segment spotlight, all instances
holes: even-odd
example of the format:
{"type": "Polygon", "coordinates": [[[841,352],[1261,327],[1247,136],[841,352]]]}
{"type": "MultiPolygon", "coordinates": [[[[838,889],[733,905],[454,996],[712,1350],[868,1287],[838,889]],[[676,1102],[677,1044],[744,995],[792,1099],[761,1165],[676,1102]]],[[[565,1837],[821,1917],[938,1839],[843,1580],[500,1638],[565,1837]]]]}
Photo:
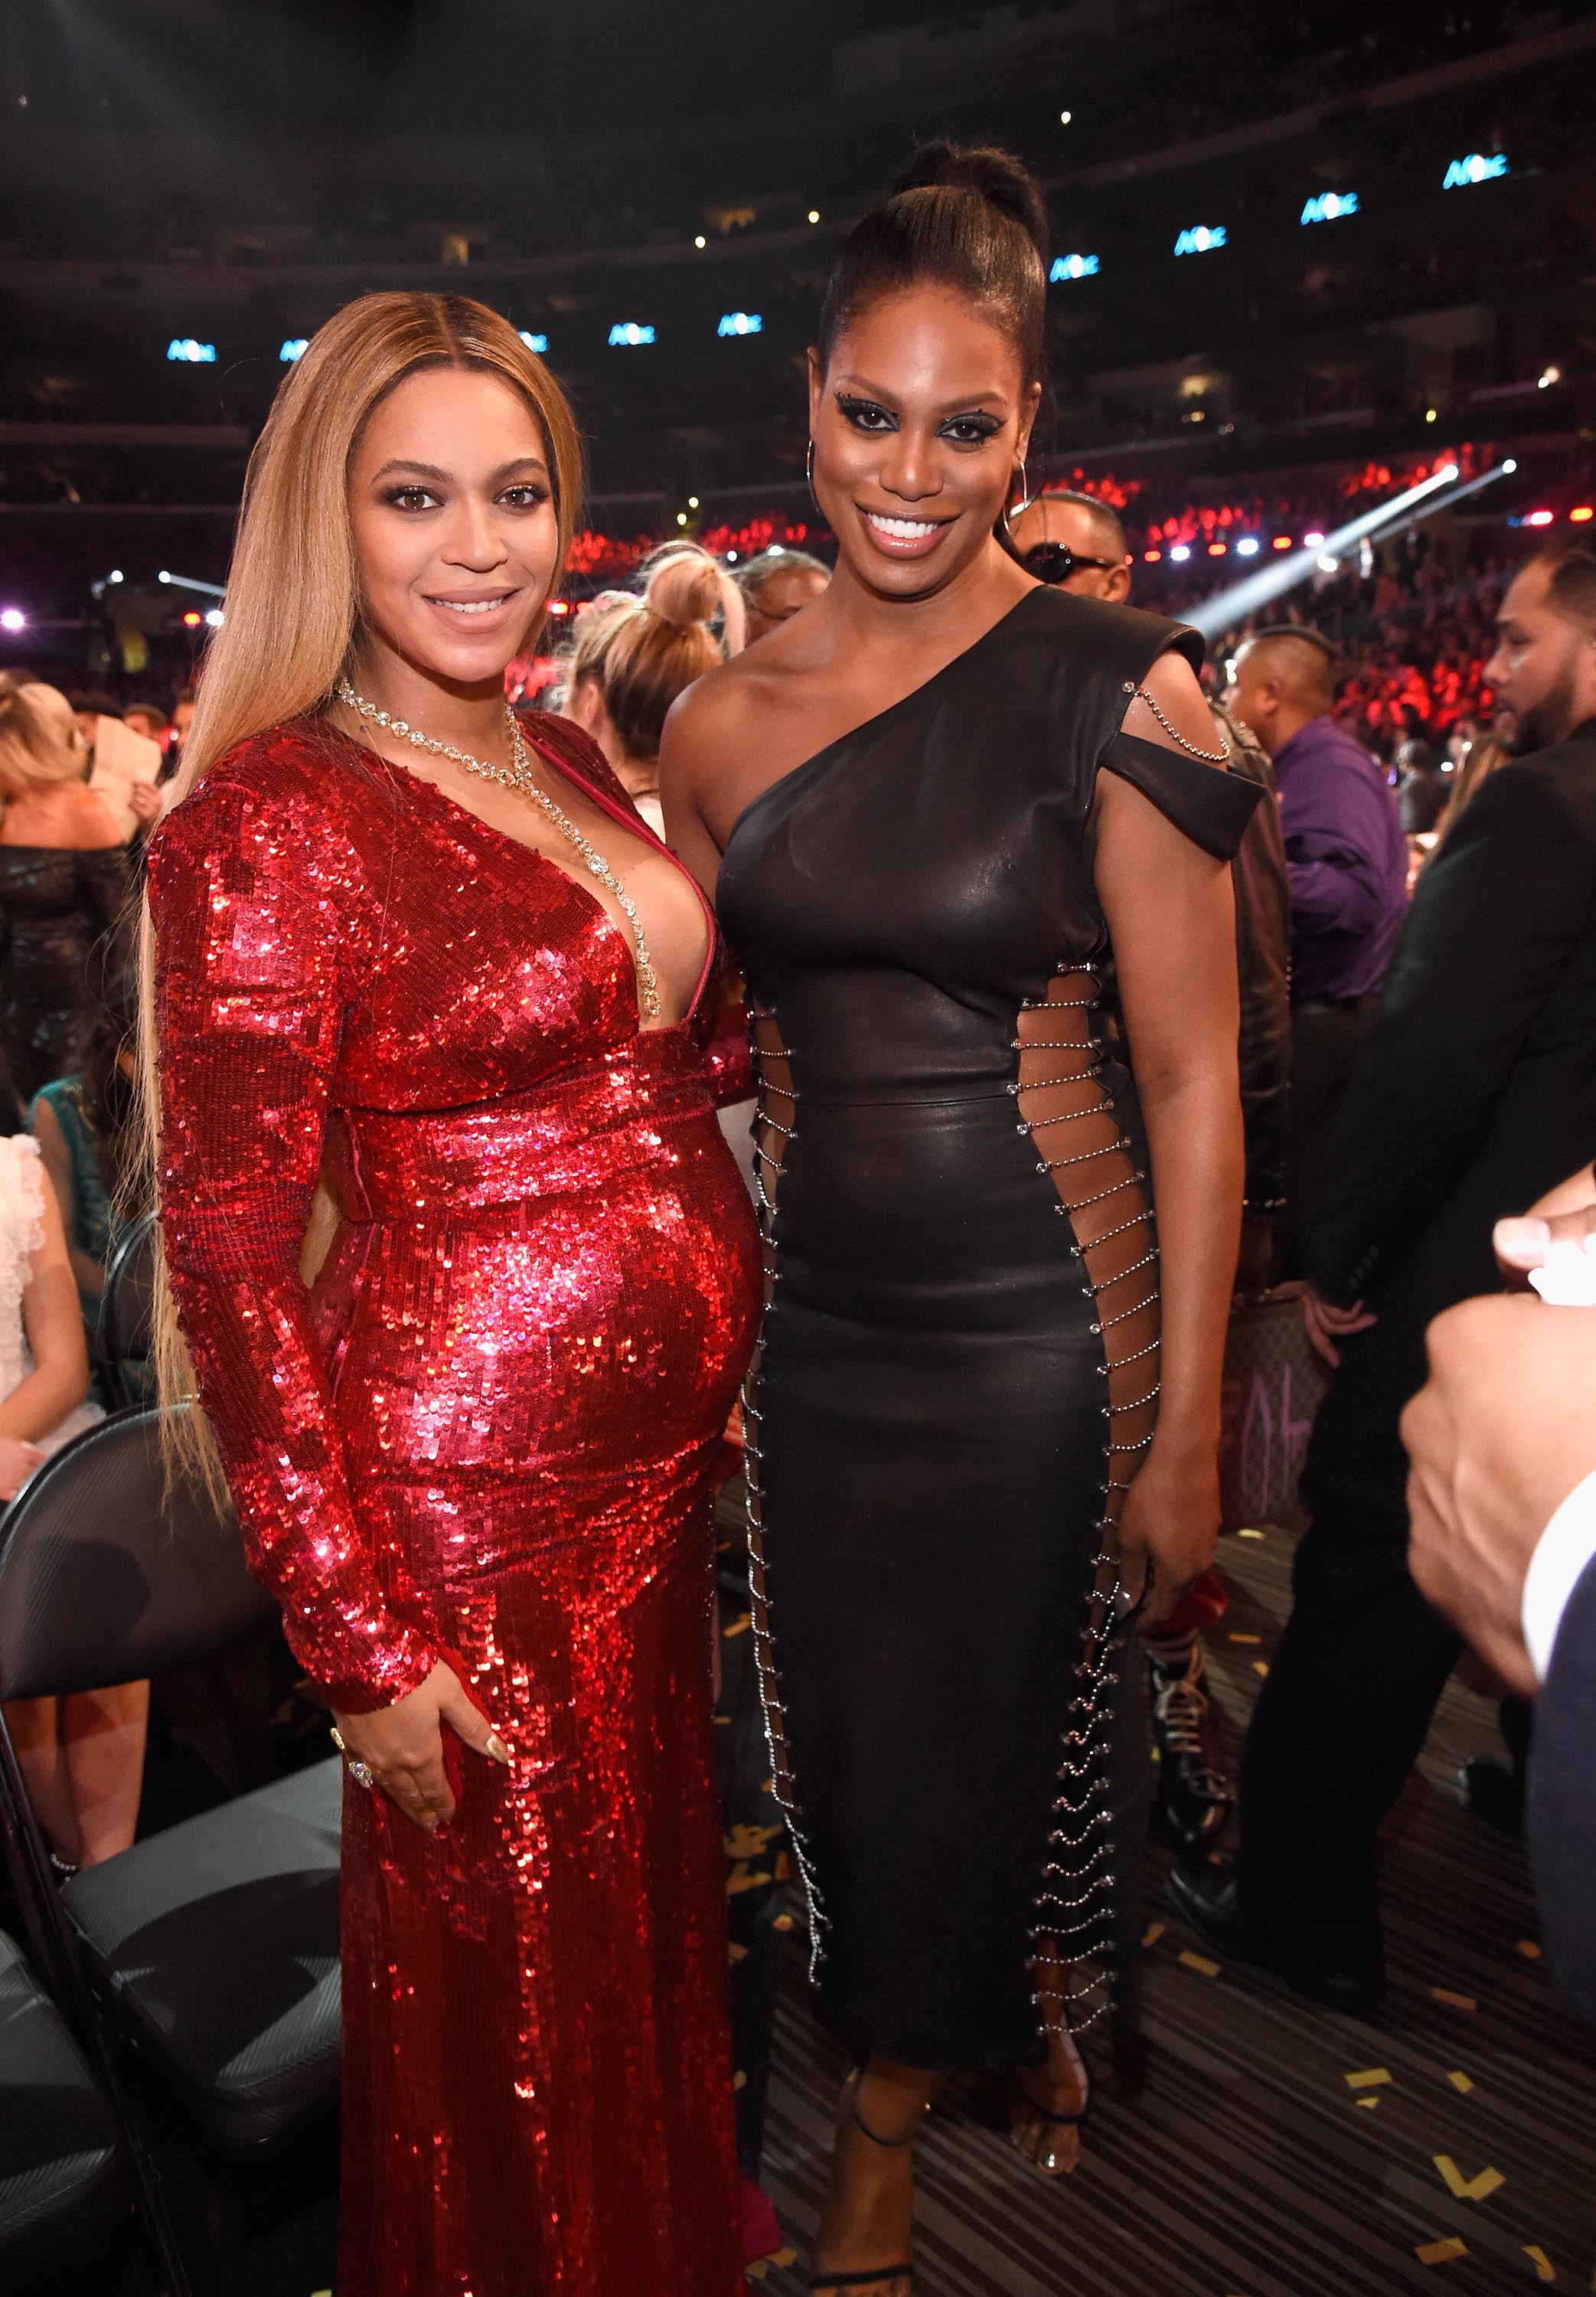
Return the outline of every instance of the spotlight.
{"type": "Polygon", "coordinates": [[[201,627],[204,617],[196,610],[192,609],[185,612],[182,617],[184,626],[190,629],[201,627]]]}
{"type": "Polygon", "coordinates": [[[736,563],[739,554],[735,548],[726,550],[725,556],[728,564],[736,563]]]}
{"type": "Polygon", "coordinates": [[[1060,111],[1059,118],[1060,124],[1067,126],[1073,121],[1073,111],[1065,108],[1060,111]]]}
{"type": "Polygon", "coordinates": [[[112,570],[106,578],[109,584],[121,584],[125,579],[121,570],[112,570]]]}
{"type": "Polygon", "coordinates": [[[1305,533],[1303,539],[1304,547],[1307,548],[1316,548],[1323,545],[1326,539],[1322,531],[1313,531],[1305,533]]]}
{"type": "Polygon", "coordinates": [[[688,514],[683,510],[676,515],[676,522],[679,527],[686,527],[688,523],[688,514]]]}
{"type": "Polygon", "coordinates": [[[1506,474],[1513,474],[1518,467],[1516,459],[1510,458],[1504,462],[1501,466],[1502,472],[1506,474]]]}
{"type": "Polygon", "coordinates": [[[707,247],[707,241],[704,235],[696,235],[694,243],[695,249],[702,251],[707,247]]]}
{"type": "Polygon", "coordinates": [[[1548,508],[1539,508],[1526,515],[1523,523],[1528,526],[1539,528],[1549,525],[1553,522],[1554,514],[1548,508]]]}
{"type": "Polygon", "coordinates": [[[1212,558],[1227,555],[1227,547],[1223,542],[1216,541],[1207,546],[1207,553],[1212,558]]]}
{"type": "Polygon", "coordinates": [[[1434,407],[1427,408],[1424,418],[1427,424],[1434,424],[1437,419],[1437,411],[1434,407]]]}
{"type": "Polygon", "coordinates": [[[820,214],[818,210],[810,209],[807,215],[807,219],[810,225],[817,225],[820,219],[820,214]]]}
{"type": "Polygon", "coordinates": [[[1156,548],[1149,548],[1144,552],[1143,556],[1145,563],[1158,563],[1162,560],[1163,555],[1162,551],[1156,548]]]}
{"type": "Polygon", "coordinates": [[[220,629],[225,623],[225,615],[223,610],[218,606],[207,611],[204,616],[205,624],[211,629],[220,629]]]}
{"type": "Polygon", "coordinates": [[[1570,509],[1568,515],[1571,523],[1582,523],[1590,522],[1596,514],[1592,506],[1576,506],[1570,509]]]}
{"type": "Polygon", "coordinates": [[[1271,546],[1276,551],[1289,550],[1293,546],[1291,538],[1282,535],[1273,538],[1271,546]]]}
{"type": "Polygon", "coordinates": [[[1334,574],[1339,571],[1340,563],[1338,559],[1328,554],[1320,554],[1316,562],[1319,572],[1328,574],[1334,574]]]}
{"type": "Polygon", "coordinates": [[[278,355],[280,363],[295,364],[302,357],[309,347],[309,338],[286,338],[282,342],[278,355]]]}
{"type": "Polygon", "coordinates": [[[20,632],[27,627],[27,617],[20,608],[9,607],[0,611],[0,628],[10,633],[20,632]]]}
{"type": "Polygon", "coordinates": [[[547,353],[548,347],[548,338],[545,333],[518,330],[519,338],[531,351],[540,356],[547,353]]]}
{"type": "Polygon", "coordinates": [[[1542,390],[1553,386],[1561,380],[1561,370],[1557,365],[1549,365],[1538,378],[1537,387],[1542,390]]]}
{"type": "Polygon", "coordinates": [[[1260,546],[1256,538],[1244,537],[1236,545],[1237,556],[1250,556],[1257,555],[1260,546]]]}
{"type": "Polygon", "coordinates": [[[1191,554],[1189,547],[1183,544],[1176,544],[1172,547],[1169,556],[1172,561],[1182,563],[1189,561],[1191,554]]]}
{"type": "Polygon", "coordinates": [[[160,584],[165,585],[171,583],[172,578],[169,571],[161,569],[158,573],[157,580],[160,584]]]}
{"type": "Polygon", "coordinates": [[[687,506],[690,510],[697,510],[700,506],[700,498],[695,494],[687,497],[687,506]]]}

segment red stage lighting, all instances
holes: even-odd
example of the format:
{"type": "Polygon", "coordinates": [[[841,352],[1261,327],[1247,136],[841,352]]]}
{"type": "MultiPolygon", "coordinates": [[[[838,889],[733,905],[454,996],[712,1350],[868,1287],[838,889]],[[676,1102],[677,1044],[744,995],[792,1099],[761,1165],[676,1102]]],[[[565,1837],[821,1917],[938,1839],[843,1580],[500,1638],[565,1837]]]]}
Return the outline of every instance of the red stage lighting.
{"type": "Polygon", "coordinates": [[[191,609],[183,613],[182,621],[185,626],[190,628],[197,628],[202,625],[202,616],[198,611],[191,609]]]}
{"type": "Polygon", "coordinates": [[[1144,552],[1144,560],[1148,563],[1156,563],[1162,561],[1163,552],[1156,548],[1150,548],[1144,552]]]}
{"type": "Polygon", "coordinates": [[[1227,546],[1222,542],[1213,542],[1208,545],[1208,555],[1214,556],[1226,555],[1227,546]]]}
{"type": "Polygon", "coordinates": [[[1272,542],[1272,547],[1277,551],[1288,549],[1293,547],[1291,538],[1283,535],[1273,538],[1272,542]]]}
{"type": "Polygon", "coordinates": [[[1580,523],[1590,522],[1596,514],[1592,506],[1576,506],[1570,510],[1569,516],[1571,523],[1580,523]]]}

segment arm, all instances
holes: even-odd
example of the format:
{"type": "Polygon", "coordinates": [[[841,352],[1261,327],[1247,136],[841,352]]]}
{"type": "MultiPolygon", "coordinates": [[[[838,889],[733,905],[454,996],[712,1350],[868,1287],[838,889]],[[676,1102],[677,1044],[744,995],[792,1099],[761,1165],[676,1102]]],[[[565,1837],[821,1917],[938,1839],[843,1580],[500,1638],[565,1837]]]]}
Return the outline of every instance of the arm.
{"type": "Polygon", "coordinates": [[[33,1195],[39,1239],[31,1255],[21,1304],[24,1329],[35,1369],[0,1405],[0,1438],[29,1445],[48,1435],[88,1395],[89,1370],[81,1310],[69,1263],[59,1207],[30,1147],[19,1143],[23,1184],[33,1195]]]}
{"type": "Polygon", "coordinates": [[[251,1567],[281,1601],[291,1646],[334,1706],[348,1712],[381,1706],[420,1685],[437,1659],[417,1591],[378,1571],[352,1503],[331,1389],[297,1264],[317,1176],[346,994],[346,961],[357,963],[365,938],[350,899],[351,860],[338,831],[302,793],[203,785],[159,833],[150,853],[160,1104],[160,1190],[169,1279],[205,1406],[236,1502],[251,1567]]]}
{"type": "Polygon", "coordinates": [[[70,1240],[77,1223],[77,1193],[70,1151],[53,1104],[42,1094],[32,1104],[30,1121],[45,1170],[59,1210],[60,1221],[67,1239],[69,1261],[80,1295],[98,1300],[103,1295],[105,1270],[85,1251],[70,1240]]]}
{"type": "MultiPolygon", "coordinates": [[[[1244,1155],[1237,1065],[1238,1008],[1233,902],[1228,864],[1203,850],[1134,787],[1107,773],[1098,784],[1096,881],[1115,957],[1120,993],[1151,1160],[1161,1261],[1161,1398],[1156,1435],[1125,1502],[1120,1533],[1129,1558],[1145,1551],[1156,1568],[1157,1591],[1149,1618],[1163,1618],[1209,1560],[1220,1518],[1218,1465],[1222,1361],[1240,1227],[1244,1155]]],[[[1213,748],[1212,723],[1189,667],[1166,655],[1144,680],[1171,720],[1197,747],[1213,748]]],[[[1143,703],[1132,703],[1123,730],[1172,746],[1143,703]]]]}
{"type": "Polygon", "coordinates": [[[1378,822],[1369,818],[1373,795],[1353,776],[1338,774],[1333,762],[1297,772],[1287,779],[1280,795],[1281,824],[1293,918],[1311,926],[1359,935],[1371,931],[1383,914],[1385,890],[1377,859],[1380,846],[1378,822]],[[1360,840],[1357,830],[1365,826],[1369,834],[1360,840]]]}
{"type": "Polygon", "coordinates": [[[1304,1264],[1318,1291],[1343,1305],[1361,1299],[1440,1209],[1480,1148],[1536,1014],[1596,911],[1596,884],[1588,845],[1548,775],[1520,767],[1492,776],[1422,877],[1399,941],[1381,1005],[1362,1047],[1325,1164],[1328,1173],[1304,1235],[1304,1264]]]}
{"type": "Polygon", "coordinates": [[[711,827],[702,795],[708,763],[717,753],[717,699],[706,679],[683,691],[667,714],[660,752],[660,788],[666,842],[712,901],[721,859],[721,847],[711,827]]]}

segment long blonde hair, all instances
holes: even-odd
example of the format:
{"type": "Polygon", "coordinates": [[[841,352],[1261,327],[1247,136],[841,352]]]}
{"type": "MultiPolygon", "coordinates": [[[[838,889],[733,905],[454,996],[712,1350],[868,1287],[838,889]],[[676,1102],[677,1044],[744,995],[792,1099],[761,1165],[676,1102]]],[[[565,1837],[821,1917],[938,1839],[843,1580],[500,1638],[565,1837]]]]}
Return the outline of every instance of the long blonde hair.
{"type": "MultiPolygon", "coordinates": [[[[547,440],[558,533],[556,568],[563,566],[580,512],[584,459],[580,435],[560,385],[506,319],[478,301],[454,295],[392,292],[368,294],[347,305],[322,327],[282,382],[248,465],[226,593],[225,622],[210,641],[172,801],[180,802],[217,760],[267,729],[324,709],[349,665],[361,616],[359,575],[349,506],[349,468],[358,441],[377,404],[413,373],[436,367],[475,370],[504,380],[527,402],[547,440]]],[[[140,1040],[144,1101],[144,1180],[152,1202],[158,1201],[160,1114],[154,1001],[154,931],[146,899],[141,926],[140,1040]]],[[[157,1267],[154,1350],[160,1399],[171,1404],[193,1394],[193,1368],[179,1330],[162,1254],[157,1267]]],[[[197,1413],[169,1415],[170,1450],[221,1502],[226,1492],[213,1440],[197,1413]]],[[[535,645],[544,615],[541,603],[521,644],[535,645]]]]}
{"type": "Polygon", "coordinates": [[[646,564],[642,595],[611,598],[580,613],[566,669],[566,699],[584,679],[596,684],[627,757],[651,762],[658,757],[666,712],[682,691],[715,665],[742,650],[745,630],[745,604],[737,584],[712,555],[696,542],[684,540],[663,545],[646,564]]]}

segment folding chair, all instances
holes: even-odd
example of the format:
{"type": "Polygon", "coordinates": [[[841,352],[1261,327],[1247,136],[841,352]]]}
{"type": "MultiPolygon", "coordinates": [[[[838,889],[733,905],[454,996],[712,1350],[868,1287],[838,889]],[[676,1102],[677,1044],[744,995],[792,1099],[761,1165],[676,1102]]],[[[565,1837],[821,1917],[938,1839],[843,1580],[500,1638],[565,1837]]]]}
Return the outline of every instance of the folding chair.
{"type": "Polygon", "coordinates": [[[0,2285],[16,2297],[25,2289],[62,2288],[64,2276],[121,2232],[132,2234],[134,2187],[118,2116],[108,2095],[12,1939],[0,1931],[0,2285]]]}
{"type": "Polygon", "coordinates": [[[156,1214],[147,1212],[123,1234],[108,1263],[100,1309],[97,1347],[113,1404],[125,1406],[148,1400],[148,1363],[151,1357],[158,1229],[156,1214]]]}
{"type": "MultiPolygon", "coordinates": [[[[0,1720],[0,1789],[9,1807],[8,1848],[37,1956],[118,2093],[123,2066],[152,2075],[208,2141],[235,2156],[276,2146],[333,2105],[339,2065],[338,1872],[342,1766],[333,1758],[168,1829],[55,1888],[13,1746],[0,1720]]],[[[167,1478],[157,1408],[136,1407],[116,1413],[65,1445],[28,1482],[0,1524],[0,1700],[56,1695],[113,1685],[214,1658],[275,1625],[276,1608],[246,1572],[236,1528],[192,1481],[167,1478]]],[[[123,2105],[148,2225],[177,2297],[188,2287],[147,2156],[123,2105]]]]}

